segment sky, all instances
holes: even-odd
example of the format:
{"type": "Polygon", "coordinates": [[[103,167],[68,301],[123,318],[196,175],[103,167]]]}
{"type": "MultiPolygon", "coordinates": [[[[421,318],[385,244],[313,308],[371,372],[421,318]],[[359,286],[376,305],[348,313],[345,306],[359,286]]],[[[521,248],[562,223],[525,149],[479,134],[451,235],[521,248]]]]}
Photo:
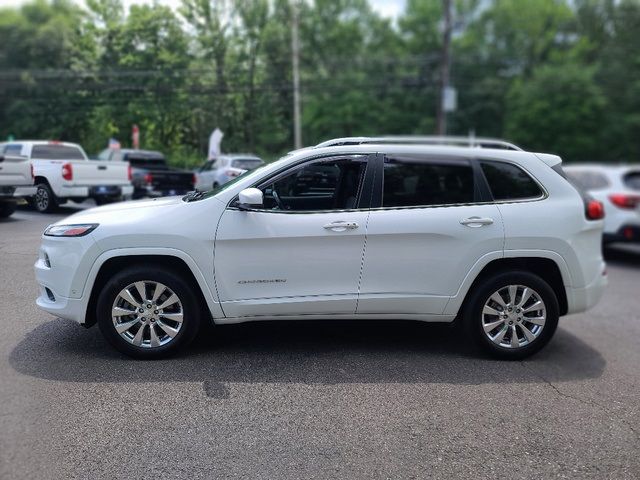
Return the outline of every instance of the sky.
{"type": "MultiPolygon", "coordinates": [[[[406,0],[368,0],[374,9],[384,16],[391,18],[397,18],[403,10],[406,0]]],[[[27,0],[0,0],[0,7],[15,6],[19,6],[29,1],[27,0]]],[[[153,0],[122,0],[126,8],[133,4],[152,3],[153,0]]],[[[180,4],[180,0],[158,0],[159,3],[170,6],[174,8],[180,4]]],[[[78,3],[82,3],[82,0],[72,0],[78,3]]]]}

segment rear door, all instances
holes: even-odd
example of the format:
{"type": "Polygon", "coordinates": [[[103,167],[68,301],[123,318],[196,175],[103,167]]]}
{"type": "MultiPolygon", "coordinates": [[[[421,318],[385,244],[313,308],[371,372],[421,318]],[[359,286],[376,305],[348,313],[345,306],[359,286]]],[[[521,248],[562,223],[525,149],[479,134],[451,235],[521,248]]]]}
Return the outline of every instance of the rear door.
{"type": "Polygon", "coordinates": [[[33,184],[33,178],[31,172],[31,164],[27,157],[22,155],[23,145],[18,143],[11,143],[0,146],[0,186],[28,186],[33,184]]]}
{"type": "Polygon", "coordinates": [[[258,185],[264,193],[264,208],[244,212],[231,204],[224,213],[218,226],[215,244],[215,275],[217,289],[226,317],[322,314],[355,314],[371,194],[372,171],[368,167],[368,157],[364,155],[326,158],[294,167],[258,185]]]}
{"type": "Polygon", "coordinates": [[[502,256],[504,237],[501,216],[496,206],[486,202],[486,188],[481,180],[477,164],[471,159],[444,156],[406,155],[387,155],[379,170],[383,174],[374,198],[367,230],[367,239],[358,309],[359,314],[391,313],[441,315],[449,299],[456,295],[465,278],[475,263],[485,255],[502,256]]]}

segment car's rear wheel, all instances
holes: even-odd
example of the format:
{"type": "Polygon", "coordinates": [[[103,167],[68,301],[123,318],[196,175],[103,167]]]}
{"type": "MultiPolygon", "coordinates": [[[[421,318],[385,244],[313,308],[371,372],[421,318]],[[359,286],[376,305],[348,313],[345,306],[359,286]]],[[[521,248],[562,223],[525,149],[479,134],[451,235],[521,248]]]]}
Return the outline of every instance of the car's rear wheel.
{"type": "Polygon", "coordinates": [[[97,305],[97,319],[100,330],[110,343],[120,351],[132,357],[144,359],[154,359],[170,356],[190,343],[198,332],[200,321],[200,309],[192,287],[175,272],[162,268],[132,267],[112,277],[99,294],[97,305]]]}
{"type": "Polygon", "coordinates": [[[494,356],[506,359],[522,359],[537,352],[549,342],[556,330],[559,317],[558,300],[552,288],[539,276],[524,271],[513,271],[498,274],[484,281],[468,299],[463,315],[470,335],[481,348],[494,356]]]}
{"type": "Polygon", "coordinates": [[[58,204],[57,198],[49,186],[45,183],[41,183],[36,186],[36,193],[32,200],[32,204],[36,210],[42,213],[48,213],[52,212],[57,208],[58,204]]]}

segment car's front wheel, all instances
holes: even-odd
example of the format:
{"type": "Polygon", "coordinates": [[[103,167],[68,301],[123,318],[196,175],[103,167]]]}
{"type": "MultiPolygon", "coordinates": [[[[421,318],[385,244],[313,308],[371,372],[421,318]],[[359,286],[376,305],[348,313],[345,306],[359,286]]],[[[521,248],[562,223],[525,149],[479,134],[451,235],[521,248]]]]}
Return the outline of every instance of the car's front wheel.
{"type": "Polygon", "coordinates": [[[522,359],[540,350],[550,341],[557,327],[559,316],[558,300],[553,290],[546,281],[534,274],[522,271],[511,271],[497,274],[483,281],[471,295],[467,302],[463,315],[470,335],[482,349],[494,356],[506,359],[522,359]]]}
{"type": "Polygon", "coordinates": [[[99,295],[97,305],[97,318],[99,328],[108,341],[121,352],[133,357],[143,359],[153,359],[166,357],[173,354],[190,343],[198,332],[200,321],[200,308],[192,287],[176,272],[163,268],[141,267],[132,267],[113,276],[106,284],[99,295]]]}

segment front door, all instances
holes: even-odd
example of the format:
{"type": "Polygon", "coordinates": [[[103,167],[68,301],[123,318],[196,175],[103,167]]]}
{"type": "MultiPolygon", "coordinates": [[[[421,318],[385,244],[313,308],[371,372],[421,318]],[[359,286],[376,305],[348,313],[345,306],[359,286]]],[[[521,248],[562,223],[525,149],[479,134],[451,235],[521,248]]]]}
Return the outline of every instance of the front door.
{"type": "Polygon", "coordinates": [[[247,211],[238,209],[232,202],[222,216],[216,233],[214,266],[217,290],[226,317],[267,316],[317,314],[355,314],[371,192],[370,188],[372,169],[367,167],[369,161],[366,155],[326,158],[312,161],[293,167],[258,185],[264,195],[264,208],[247,211]]]}

